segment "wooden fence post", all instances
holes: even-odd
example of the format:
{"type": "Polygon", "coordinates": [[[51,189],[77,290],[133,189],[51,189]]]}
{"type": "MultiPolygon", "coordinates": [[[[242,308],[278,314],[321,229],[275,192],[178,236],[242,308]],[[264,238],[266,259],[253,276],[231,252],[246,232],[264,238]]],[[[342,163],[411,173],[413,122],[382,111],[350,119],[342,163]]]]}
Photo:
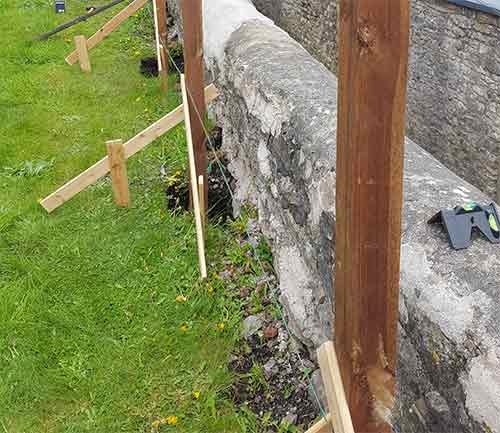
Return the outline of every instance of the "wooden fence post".
{"type": "Polygon", "coordinates": [[[113,141],[107,141],[106,145],[108,157],[115,203],[119,207],[130,207],[130,198],[125,155],[124,148],[122,140],[115,140],[113,141]]]}
{"type": "Polygon", "coordinates": [[[340,0],[339,19],[339,83],[337,149],[335,314],[335,344],[355,432],[392,432],[387,416],[393,406],[395,387],[394,377],[397,358],[397,335],[399,288],[403,158],[409,30],[409,0],[340,0]]]}
{"type": "Polygon", "coordinates": [[[182,12],[184,36],[184,52],[186,84],[189,95],[190,113],[192,124],[193,143],[195,155],[196,178],[201,175],[205,178],[205,207],[208,202],[208,182],[206,181],[207,167],[207,154],[203,124],[206,108],[205,102],[203,97],[204,79],[203,50],[202,0],[182,0],[182,12]]]}
{"type": "Polygon", "coordinates": [[[80,67],[83,72],[91,72],[91,67],[88,50],[86,37],[82,35],[78,35],[74,38],[76,50],[80,67]]]}
{"type": "Polygon", "coordinates": [[[165,93],[168,91],[168,40],[167,17],[167,6],[165,0],[153,0],[154,4],[154,10],[155,26],[158,62],[158,70],[162,88],[162,92],[165,93]]]}

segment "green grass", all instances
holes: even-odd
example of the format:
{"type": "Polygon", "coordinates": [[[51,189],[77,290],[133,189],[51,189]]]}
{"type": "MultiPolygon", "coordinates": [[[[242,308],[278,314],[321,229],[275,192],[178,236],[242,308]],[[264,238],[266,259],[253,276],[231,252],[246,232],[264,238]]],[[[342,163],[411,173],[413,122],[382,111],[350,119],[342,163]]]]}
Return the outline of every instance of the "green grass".
{"type": "MultiPolygon", "coordinates": [[[[124,5],[119,6],[44,42],[34,42],[31,38],[84,11],[85,1],[67,1],[68,13],[56,17],[52,0],[0,0],[0,113],[0,325],[0,432],[11,433],[85,433],[150,432],[154,421],[170,416],[179,417],[176,426],[161,425],[160,431],[217,433],[245,431],[245,422],[226,396],[231,377],[226,367],[228,355],[234,347],[239,333],[240,309],[219,282],[198,283],[194,222],[190,214],[173,214],[165,208],[164,182],[158,172],[163,163],[170,174],[186,166],[185,143],[181,126],[128,161],[133,206],[126,210],[114,207],[109,178],[104,178],[48,216],[37,201],[105,155],[105,140],[128,139],[180,103],[176,91],[162,97],[157,79],[146,79],[139,74],[139,57],[154,53],[147,41],[150,17],[147,9],[128,21],[91,52],[92,74],[83,74],[77,65],[65,65],[64,58],[73,48],[73,35],[81,33],[88,36],[124,5]],[[175,302],[179,293],[187,297],[187,302],[175,302]],[[201,391],[199,399],[192,398],[193,391],[201,391]],[[224,322],[223,332],[217,327],[224,322]]],[[[222,227],[209,227],[207,255],[213,263],[221,260],[227,244],[222,227]]],[[[175,76],[171,76],[171,89],[175,89],[175,76]]]]}

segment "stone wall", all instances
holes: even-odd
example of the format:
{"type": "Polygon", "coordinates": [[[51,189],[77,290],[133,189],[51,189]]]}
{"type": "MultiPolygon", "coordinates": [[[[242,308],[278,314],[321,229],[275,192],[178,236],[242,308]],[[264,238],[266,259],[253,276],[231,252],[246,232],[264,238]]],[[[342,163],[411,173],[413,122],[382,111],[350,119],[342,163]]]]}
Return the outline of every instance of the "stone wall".
{"type": "MultiPolygon", "coordinates": [[[[491,196],[495,196],[500,169],[500,18],[449,3],[445,0],[412,0],[412,24],[408,95],[408,136],[423,145],[431,153],[453,171],[491,196]]],[[[337,21],[336,0],[328,2],[320,0],[253,0],[256,6],[284,29],[333,72],[337,71],[337,50],[336,37],[337,21]]]]}
{"type": "MultiPolygon", "coordinates": [[[[312,350],[332,335],[334,284],[335,179],[337,84],[336,77],[287,34],[257,12],[247,0],[205,0],[204,25],[206,59],[221,94],[216,104],[217,118],[223,128],[223,147],[230,161],[230,169],[237,182],[235,194],[237,206],[243,202],[253,202],[258,209],[261,227],[272,243],[275,267],[279,275],[281,298],[295,335],[312,350]]],[[[482,239],[476,239],[471,248],[459,252],[451,251],[440,227],[430,226],[425,222],[438,210],[471,200],[488,201],[481,192],[455,175],[414,142],[407,140],[405,159],[405,193],[401,265],[400,358],[397,372],[398,402],[393,414],[395,430],[407,433],[427,432],[500,433],[500,283],[500,248],[482,239]]]]}

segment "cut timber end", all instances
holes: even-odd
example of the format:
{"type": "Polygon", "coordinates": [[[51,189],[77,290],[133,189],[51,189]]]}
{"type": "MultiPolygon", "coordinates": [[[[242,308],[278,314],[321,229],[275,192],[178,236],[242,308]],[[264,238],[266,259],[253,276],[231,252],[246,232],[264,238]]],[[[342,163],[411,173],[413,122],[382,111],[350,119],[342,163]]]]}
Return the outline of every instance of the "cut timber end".
{"type": "Polygon", "coordinates": [[[130,198],[125,155],[124,148],[122,140],[106,141],[106,146],[108,155],[109,165],[112,181],[112,185],[115,202],[118,207],[130,207],[130,198]]]}

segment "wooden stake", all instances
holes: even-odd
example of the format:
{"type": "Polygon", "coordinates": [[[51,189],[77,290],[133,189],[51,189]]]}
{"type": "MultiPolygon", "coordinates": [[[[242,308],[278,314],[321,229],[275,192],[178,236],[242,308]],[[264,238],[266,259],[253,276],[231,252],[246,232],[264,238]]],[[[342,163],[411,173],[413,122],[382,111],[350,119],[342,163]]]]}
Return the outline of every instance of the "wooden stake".
{"type": "Polygon", "coordinates": [[[334,433],[332,428],[331,419],[331,418],[329,414],[324,418],[323,418],[306,431],[306,433],[334,433]]]}
{"type": "Polygon", "coordinates": [[[203,176],[200,175],[198,178],[198,193],[200,205],[200,209],[202,221],[203,231],[205,236],[206,226],[206,222],[205,201],[205,197],[204,190],[205,192],[204,184],[204,180],[203,176]]]}
{"type": "MultiPolygon", "coordinates": [[[[197,236],[199,261],[201,278],[204,279],[207,277],[207,273],[205,257],[205,250],[202,219],[202,216],[198,194],[198,184],[196,175],[194,146],[193,146],[190,114],[190,110],[186,109],[185,112],[186,137],[187,141],[189,162],[191,185],[197,236]]],[[[183,102],[184,107],[189,107],[189,104],[184,73],[181,76],[181,82],[183,102]]]]}
{"type": "Polygon", "coordinates": [[[348,406],[337,359],[333,342],[329,341],[321,346],[317,351],[318,359],[326,392],[331,418],[331,423],[335,433],[354,433],[351,417],[348,406]]]}
{"type": "Polygon", "coordinates": [[[339,14],[339,80],[337,154],[335,309],[335,342],[340,362],[342,377],[355,429],[359,432],[392,432],[387,416],[393,406],[395,382],[394,378],[397,356],[397,327],[399,312],[399,277],[401,226],[403,158],[409,29],[409,0],[341,0],[339,14]]]}
{"type": "Polygon", "coordinates": [[[168,92],[168,40],[167,17],[167,8],[165,0],[154,0],[154,18],[155,26],[156,44],[158,64],[158,69],[163,93],[168,92]]]}
{"type": "MultiPolygon", "coordinates": [[[[49,213],[53,211],[87,187],[91,185],[104,176],[109,172],[109,163],[107,155],[89,168],[59,188],[41,201],[40,203],[49,213]]],[[[184,107],[181,105],[125,143],[124,147],[125,153],[125,158],[129,158],[141,150],[157,138],[161,136],[179,124],[184,120],[184,107]]],[[[209,103],[217,97],[218,93],[214,85],[209,85],[205,90],[205,94],[206,102],[209,103]]]]}
{"type": "MultiPolygon", "coordinates": [[[[182,0],[182,12],[184,35],[184,56],[186,81],[190,102],[190,115],[192,122],[193,141],[195,157],[196,177],[202,175],[206,180],[207,164],[207,155],[203,125],[206,109],[203,96],[204,78],[203,49],[202,0],[182,0]]],[[[205,206],[208,202],[208,184],[205,182],[205,206]]]]}
{"type": "Polygon", "coordinates": [[[115,202],[118,207],[130,207],[130,198],[125,155],[124,148],[122,140],[116,140],[112,141],[107,141],[106,146],[109,160],[109,164],[112,181],[112,185],[115,202]]]}
{"type": "MultiPolygon", "coordinates": [[[[124,21],[144,6],[149,0],[135,0],[123,9],[102,27],[92,36],[87,41],[87,49],[90,50],[93,48],[111,33],[124,21]]],[[[78,59],[77,51],[75,50],[67,56],[65,60],[69,64],[74,64],[78,59]]]]}
{"type": "Polygon", "coordinates": [[[84,72],[91,72],[91,66],[89,58],[89,55],[87,47],[87,43],[86,38],[82,35],[78,35],[74,38],[76,49],[77,55],[81,70],[84,72]]]}

